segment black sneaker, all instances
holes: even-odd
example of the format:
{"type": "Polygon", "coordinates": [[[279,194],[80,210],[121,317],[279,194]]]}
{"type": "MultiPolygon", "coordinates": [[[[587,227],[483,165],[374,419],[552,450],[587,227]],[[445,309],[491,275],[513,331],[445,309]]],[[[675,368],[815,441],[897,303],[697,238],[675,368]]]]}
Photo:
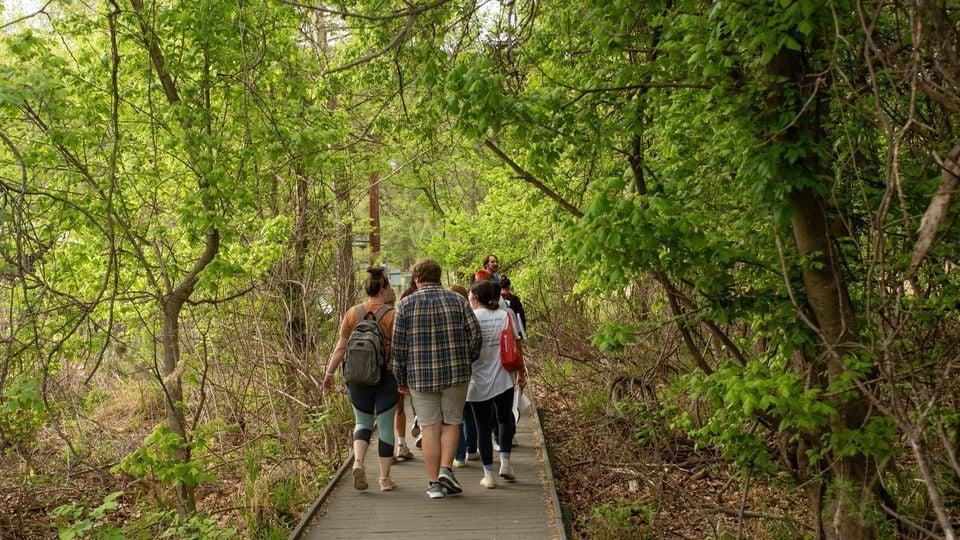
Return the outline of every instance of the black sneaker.
{"type": "Polygon", "coordinates": [[[454,495],[462,493],[462,487],[456,479],[452,470],[445,468],[441,468],[438,477],[439,482],[447,492],[450,495],[454,495]]]}

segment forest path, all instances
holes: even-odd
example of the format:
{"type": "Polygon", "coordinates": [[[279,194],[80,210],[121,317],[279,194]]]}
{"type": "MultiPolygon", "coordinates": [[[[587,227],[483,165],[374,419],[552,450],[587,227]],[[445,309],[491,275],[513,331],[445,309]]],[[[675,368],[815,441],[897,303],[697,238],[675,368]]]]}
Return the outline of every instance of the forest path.
{"type": "MultiPolygon", "coordinates": [[[[517,435],[520,446],[512,449],[511,460],[518,479],[510,484],[497,477],[500,483],[496,489],[487,489],[480,486],[482,468],[478,460],[454,471],[464,490],[462,495],[431,500],[426,495],[426,473],[420,450],[410,445],[415,457],[412,461],[394,464],[391,474],[397,484],[396,490],[380,493],[377,484],[377,465],[376,442],[372,441],[365,463],[369,490],[359,492],[353,488],[351,471],[344,474],[321,509],[314,525],[305,533],[304,538],[315,539],[415,538],[424,535],[428,538],[441,535],[458,539],[539,539],[562,538],[557,530],[550,485],[541,452],[540,432],[535,424],[534,407],[529,407],[521,417],[517,435]]],[[[406,404],[409,434],[413,418],[408,399],[406,404]]],[[[495,457],[494,472],[498,470],[499,457],[495,457]]]]}

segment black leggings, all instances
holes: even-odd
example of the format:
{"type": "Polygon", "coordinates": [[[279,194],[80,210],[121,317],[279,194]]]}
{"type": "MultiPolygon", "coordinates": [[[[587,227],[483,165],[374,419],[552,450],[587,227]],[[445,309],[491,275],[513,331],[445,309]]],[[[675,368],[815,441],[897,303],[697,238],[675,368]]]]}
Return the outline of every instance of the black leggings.
{"type": "Polygon", "coordinates": [[[477,402],[470,402],[476,422],[478,431],[478,447],[481,457],[481,461],[484,466],[492,466],[493,461],[492,434],[495,426],[498,430],[498,436],[500,452],[507,453],[511,452],[513,438],[516,430],[515,419],[513,413],[514,388],[511,388],[497,396],[488,400],[477,402]]]}
{"type": "Polygon", "coordinates": [[[379,457],[393,457],[395,440],[394,431],[394,419],[395,409],[399,396],[395,377],[390,371],[384,371],[379,385],[373,386],[347,384],[348,394],[353,405],[356,422],[354,433],[354,440],[370,441],[374,424],[378,426],[379,432],[378,453],[379,457]]]}

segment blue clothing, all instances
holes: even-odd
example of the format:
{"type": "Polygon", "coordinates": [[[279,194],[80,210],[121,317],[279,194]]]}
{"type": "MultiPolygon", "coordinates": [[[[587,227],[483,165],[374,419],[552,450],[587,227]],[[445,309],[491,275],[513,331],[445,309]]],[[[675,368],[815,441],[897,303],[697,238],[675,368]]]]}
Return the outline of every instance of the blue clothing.
{"type": "Polygon", "coordinates": [[[478,451],[477,440],[477,426],[470,403],[466,403],[464,409],[463,420],[460,437],[455,458],[464,462],[467,453],[474,453],[478,451]]]}

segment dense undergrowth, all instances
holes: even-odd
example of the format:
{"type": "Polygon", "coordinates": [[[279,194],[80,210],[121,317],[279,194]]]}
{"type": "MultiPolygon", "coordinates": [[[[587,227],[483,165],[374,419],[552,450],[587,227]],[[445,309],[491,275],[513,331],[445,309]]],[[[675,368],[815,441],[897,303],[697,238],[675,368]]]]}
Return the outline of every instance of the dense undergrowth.
{"type": "MultiPolygon", "coordinates": [[[[241,383],[256,378],[268,381],[275,369],[264,370],[264,363],[250,362],[248,374],[226,373],[225,366],[214,360],[205,384],[208,402],[193,433],[193,459],[186,466],[173,456],[179,442],[164,425],[164,405],[155,391],[156,382],[132,364],[121,362],[106,367],[116,375],[98,378],[91,387],[82,387],[79,374],[59,376],[56,384],[74,388],[78,407],[52,425],[49,416],[33,416],[29,440],[22,439],[0,459],[0,538],[178,538],[286,538],[304,511],[347,455],[352,415],[343,393],[327,395],[322,403],[305,406],[278,393],[271,396],[268,387],[252,388],[241,383]],[[196,486],[198,512],[185,517],[176,511],[176,492],[170,487],[186,482],[196,486]]],[[[23,403],[39,399],[35,385],[25,384],[17,398],[23,403]]]]}

